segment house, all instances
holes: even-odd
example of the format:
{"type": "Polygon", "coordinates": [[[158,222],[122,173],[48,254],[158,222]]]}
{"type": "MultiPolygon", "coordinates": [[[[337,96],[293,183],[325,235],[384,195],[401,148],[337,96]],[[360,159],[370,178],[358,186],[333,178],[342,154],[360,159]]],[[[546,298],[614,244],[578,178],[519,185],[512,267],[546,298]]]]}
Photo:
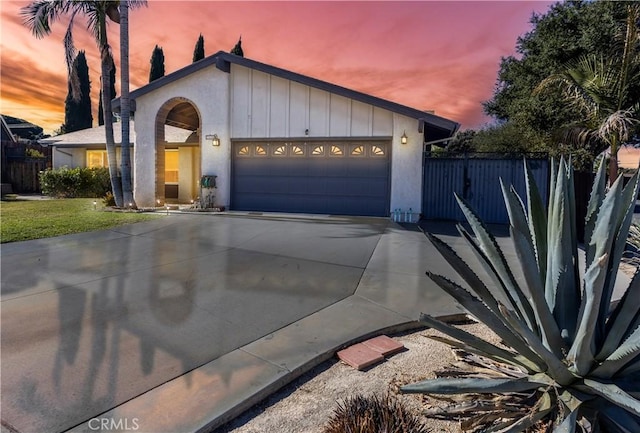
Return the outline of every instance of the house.
{"type": "Polygon", "coordinates": [[[16,139],[13,133],[5,120],[4,116],[0,115],[1,140],[2,142],[15,143],[16,139]]]}
{"type": "Polygon", "coordinates": [[[623,170],[633,171],[637,170],[640,165],[640,148],[636,147],[630,144],[620,146],[617,154],[618,164],[619,168],[623,170]]]}
{"type": "MultiPolygon", "coordinates": [[[[129,93],[135,118],[134,193],[138,206],[150,206],[176,197],[181,202],[187,202],[203,194],[200,179],[216,179],[215,203],[235,210],[388,216],[394,208],[421,210],[424,143],[444,141],[455,134],[460,124],[439,116],[226,52],[219,52],[129,93]],[[166,124],[195,133],[196,139],[188,143],[176,143],[166,138],[166,124]]],[[[120,100],[114,99],[113,108],[118,112],[120,100]]]]}
{"type": "MultiPolygon", "coordinates": [[[[108,166],[106,144],[105,125],[84,129],[39,140],[40,144],[48,146],[52,149],[52,168],[57,169],[63,167],[87,167],[91,168],[108,166]]],[[[169,146],[196,146],[196,135],[191,131],[166,125],[164,134],[169,146]]],[[[114,123],[114,139],[116,146],[117,163],[120,164],[121,144],[121,123],[114,123]]],[[[135,143],[136,139],[134,121],[130,121],[130,142],[135,143]]]]}

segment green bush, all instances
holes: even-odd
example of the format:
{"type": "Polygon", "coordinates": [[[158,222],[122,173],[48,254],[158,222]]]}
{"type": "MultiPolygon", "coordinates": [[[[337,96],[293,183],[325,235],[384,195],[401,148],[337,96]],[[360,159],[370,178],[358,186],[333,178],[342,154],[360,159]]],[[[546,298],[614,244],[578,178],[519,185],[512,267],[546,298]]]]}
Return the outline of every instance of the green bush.
{"type": "Polygon", "coordinates": [[[25,152],[25,156],[29,158],[41,159],[45,158],[45,154],[35,149],[27,148],[25,152]]]}
{"type": "Polygon", "coordinates": [[[108,168],[84,168],[78,167],[74,168],[62,167],[62,168],[53,170],[49,169],[40,173],[40,184],[43,194],[59,198],[94,197],[103,197],[111,188],[108,168]]]}

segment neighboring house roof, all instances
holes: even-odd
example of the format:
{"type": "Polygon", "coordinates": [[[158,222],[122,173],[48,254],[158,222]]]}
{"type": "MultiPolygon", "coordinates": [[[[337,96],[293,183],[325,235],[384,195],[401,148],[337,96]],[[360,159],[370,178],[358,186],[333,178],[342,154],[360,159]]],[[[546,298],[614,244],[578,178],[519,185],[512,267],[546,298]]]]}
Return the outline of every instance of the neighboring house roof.
{"type": "Polygon", "coordinates": [[[619,168],[624,169],[638,169],[640,162],[640,148],[635,147],[632,145],[624,145],[619,148],[617,156],[619,168]]]}
{"type": "MultiPolygon", "coordinates": [[[[102,125],[97,127],[85,129],[40,140],[39,144],[49,145],[63,148],[68,147],[104,147],[106,142],[105,135],[105,126],[102,125]]],[[[174,127],[169,125],[165,125],[165,140],[170,143],[183,143],[187,142],[193,132],[189,130],[174,127]]],[[[118,146],[121,142],[121,123],[114,123],[114,141],[118,146]]],[[[131,143],[135,143],[136,137],[133,119],[130,123],[130,139],[131,143]]]]}
{"type": "Polygon", "coordinates": [[[4,143],[4,141],[13,142],[15,143],[16,141],[15,137],[12,132],[5,120],[4,116],[0,116],[1,122],[1,139],[4,143]]]}
{"type": "MultiPolygon", "coordinates": [[[[221,51],[156,80],[140,88],[130,92],[130,97],[133,103],[132,108],[135,112],[135,99],[141,96],[202,69],[213,65],[221,71],[230,72],[230,63],[235,64],[293,81],[381,108],[419,120],[421,132],[424,123],[428,125],[426,137],[427,141],[445,138],[453,136],[460,126],[458,123],[431,113],[406,106],[317,79],[263,63],[221,51]]],[[[112,103],[112,107],[115,111],[119,111],[120,103],[120,98],[115,98],[112,103]]]]}

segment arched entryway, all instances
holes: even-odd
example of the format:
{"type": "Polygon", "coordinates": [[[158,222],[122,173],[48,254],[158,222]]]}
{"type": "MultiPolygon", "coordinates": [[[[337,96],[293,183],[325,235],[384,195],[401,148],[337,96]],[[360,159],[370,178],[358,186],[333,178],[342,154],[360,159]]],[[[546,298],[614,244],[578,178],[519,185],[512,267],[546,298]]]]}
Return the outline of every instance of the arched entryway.
{"type": "Polygon", "coordinates": [[[200,149],[201,141],[201,117],[195,104],[186,98],[172,98],[164,104],[157,113],[155,125],[156,159],[155,194],[158,204],[173,203],[189,203],[196,199],[199,194],[198,188],[201,166],[201,153],[200,149]]]}

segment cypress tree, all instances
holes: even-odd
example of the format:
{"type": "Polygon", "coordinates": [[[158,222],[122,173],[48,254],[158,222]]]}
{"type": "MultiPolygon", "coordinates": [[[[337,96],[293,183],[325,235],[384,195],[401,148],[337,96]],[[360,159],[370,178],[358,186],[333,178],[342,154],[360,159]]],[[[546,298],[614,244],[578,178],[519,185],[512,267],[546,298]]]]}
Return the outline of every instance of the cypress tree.
{"type": "Polygon", "coordinates": [[[205,57],[204,43],[204,39],[201,33],[200,35],[194,49],[193,58],[193,62],[199,61],[205,57]]]}
{"type": "Polygon", "coordinates": [[[84,50],[80,51],[74,60],[72,65],[73,71],[72,73],[77,74],[80,93],[80,99],[74,100],[72,93],[71,80],[69,80],[68,87],[68,94],[65,100],[65,122],[61,128],[67,133],[92,127],[92,114],[90,92],[90,88],[89,71],[84,50]]]}
{"type": "Polygon", "coordinates": [[[237,43],[229,53],[243,57],[244,57],[244,55],[243,50],[241,44],[241,35],[237,43]]]}
{"type": "MultiPolygon", "coordinates": [[[[112,98],[111,99],[115,98],[116,94],[115,84],[116,78],[116,69],[115,65],[112,60],[111,66],[110,79],[110,89],[112,98]]],[[[100,95],[98,111],[98,122],[99,126],[104,125],[104,115],[102,101],[102,88],[100,91],[100,95]]]]}
{"type": "Polygon", "coordinates": [[[151,65],[149,77],[149,82],[152,82],[157,79],[165,75],[164,56],[162,48],[156,45],[153,51],[152,56],[150,61],[151,65]]]}

